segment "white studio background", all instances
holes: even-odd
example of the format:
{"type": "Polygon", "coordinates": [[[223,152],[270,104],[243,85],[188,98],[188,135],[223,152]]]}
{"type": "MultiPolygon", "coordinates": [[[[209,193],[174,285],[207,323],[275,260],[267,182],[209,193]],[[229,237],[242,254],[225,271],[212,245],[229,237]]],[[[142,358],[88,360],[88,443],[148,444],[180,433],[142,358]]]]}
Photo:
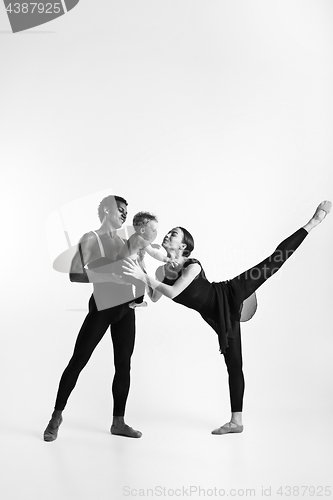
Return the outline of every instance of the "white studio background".
{"type": "Polygon", "coordinates": [[[197,246],[193,255],[201,260],[210,281],[227,280],[266,257],[278,243],[308,221],[320,201],[333,198],[332,181],[332,101],[333,4],[326,0],[172,1],[137,1],[81,0],[74,10],[47,25],[12,35],[4,9],[0,8],[2,183],[2,320],[1,353],[3,462],[6,469],[3,498],[23,498],[104,499],[122,495],[122,487],[147,488],[157,484],[256,487],[259,496],[261,485],[327,485],[332,413],[331,324],[332,284],[332,215],[314,230],[283,270],[258,291],[258,312],[243,328],[243,347],[246,382],[244,432],[241,436],[211,437],[210,431],[230,418],[226,370],[214,333],[196,313],[164,299],[137,313],[137,338],[132,367],[132,382],[127,409],[128,422],[145,433],[142,439],[134,442],[107,436],[111,418],[112,347],[108,333],[100,343],[71,396],[58,440],[51,445],[40,440],[53,406],[59,378],[69,358],[86,310],[91,285],[71,284],[67,275],[53,271],[44,224],[60,208],[89,196],[76,227],[71,220],[71,241],[75,244],[78,232],[98,228],[97,205],[90,201],[111,192],[129,200],[129,221],[139,209],[157,213],[160,223],[158,243],[169,228],[181,224],[193,234],[197,246]]]}

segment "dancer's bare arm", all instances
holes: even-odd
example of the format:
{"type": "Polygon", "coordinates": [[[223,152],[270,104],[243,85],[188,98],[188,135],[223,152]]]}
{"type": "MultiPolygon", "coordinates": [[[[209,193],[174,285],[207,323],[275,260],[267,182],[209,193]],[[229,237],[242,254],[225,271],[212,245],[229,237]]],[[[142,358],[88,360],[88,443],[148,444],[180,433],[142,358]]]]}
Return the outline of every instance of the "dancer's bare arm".
{"type": "Polygon", "coordinates": [[[157,249],[152,247],[151,245],[148,245],[145,249],[148,254],[149,255],[155,259],[160,261],[163,262],[167,262],[171,261],[171,259],[167,257],[164,253],[157,249]]]}
{"type": "Polygon", "coordinates": [[[183,291],[195,278],[201,271],[200,265],[196,263],[191,264],[184,269],[179,279],[172,285],[168,285],[157,280],[144,273],[138,265],[131,259],[127,259],[125,265],[123,266],[124,274],[130,275],[144,282],[149,287],[167,297],[173,299],[183,291]]]}

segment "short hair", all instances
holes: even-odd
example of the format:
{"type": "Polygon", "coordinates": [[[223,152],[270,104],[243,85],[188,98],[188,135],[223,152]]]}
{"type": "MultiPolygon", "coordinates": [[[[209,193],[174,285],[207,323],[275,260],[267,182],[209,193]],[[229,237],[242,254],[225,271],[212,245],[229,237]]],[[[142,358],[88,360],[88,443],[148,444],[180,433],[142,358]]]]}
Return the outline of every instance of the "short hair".
{"type": "Polygon", "coordinates": [[[194,248],[194,240],[191,234],[184,228],[180,226],[176,226],[183,232],[183,243],[186,244],[186,248],[184,249],[183,254],[185,257],[189,257],[194,248]]]}
{"type": "Polygon", "coordinates": [[[113,205],[114,201],[123,203],[127,206],[128,205],[127,201],[123,198],[119,196],[113,195],[106,196],[108,197],[103,198],[98,207],[98,216],[101,222],[103,221],[105,214],[104,212],[104,208],[109,207],[113,205]]]}
{"type": "Polygon", "coordinates": [[[155,215],[148,212],[141,211],[136,214],[133,219],[133,226],[136,227],[141,227],[145,226],[149,223],[147,222],[153,221],[158,222],[158,220],[156,216],[155,215]]]}

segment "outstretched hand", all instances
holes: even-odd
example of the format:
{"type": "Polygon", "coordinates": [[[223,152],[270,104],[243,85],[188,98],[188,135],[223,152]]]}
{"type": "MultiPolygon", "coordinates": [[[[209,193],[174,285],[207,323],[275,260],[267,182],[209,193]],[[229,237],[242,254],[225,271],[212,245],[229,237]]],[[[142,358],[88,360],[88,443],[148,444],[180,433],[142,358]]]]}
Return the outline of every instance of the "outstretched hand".
{"type": "Polygon", "coordinates": [[[128,275],[140,280],[144,281],[145,277],[145,274],[139,265],[132,259],[128,257],[128,258],[124,259],[124,263],[127,264],[122,266],[124,270],[123,274],[128,275]]]}

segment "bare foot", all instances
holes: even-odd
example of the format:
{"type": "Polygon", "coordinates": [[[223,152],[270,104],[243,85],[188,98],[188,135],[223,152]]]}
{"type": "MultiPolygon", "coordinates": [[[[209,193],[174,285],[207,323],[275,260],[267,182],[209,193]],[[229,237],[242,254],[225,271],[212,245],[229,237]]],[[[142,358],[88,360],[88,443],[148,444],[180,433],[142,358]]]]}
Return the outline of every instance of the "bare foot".
{"type": "Polygon", "coordinates": [[[308,232],[321,223],[326,216],[330,211],[332,206],[332,204],[330,201],[326,200],[326,201],[321,202],[317,208],[313,216],[308,223],[304,227],[308,232]]]}

